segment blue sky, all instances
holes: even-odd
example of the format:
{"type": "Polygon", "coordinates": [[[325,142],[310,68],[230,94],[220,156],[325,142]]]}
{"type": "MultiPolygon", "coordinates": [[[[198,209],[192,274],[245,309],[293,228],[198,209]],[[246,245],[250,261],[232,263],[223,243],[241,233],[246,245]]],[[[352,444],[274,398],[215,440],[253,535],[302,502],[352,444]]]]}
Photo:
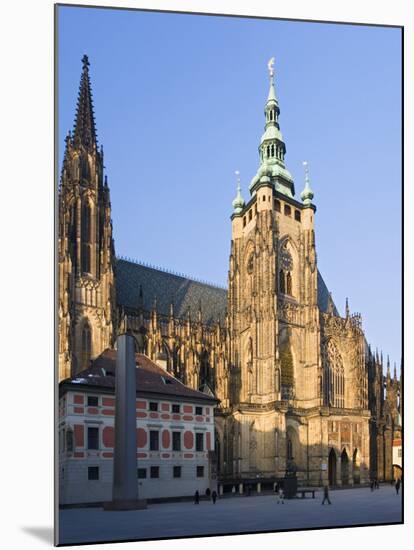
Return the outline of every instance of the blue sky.
{"type": "Polygon", "coordinates": [[[302,160],[308,160],[316,207],[316,237],[318,265],[341,313],[348,295],[351,311],[361,312],[368,341],[399,364],[401,355],[401,44],[400,29],[329,24],[154,13],[134,11],[60,7],[58,27],[59,83],[59,153],[62,158],[64,137],[73,124],[83,53],[89,55],[98,137],[103,146],[111,196],[116,253],[226,286],[231,233],[230,214],[236,186],[235,169],[241,172],[242,192],[247,199],[249,182],[256,172],[259,162],[257,149],[264,124],[263,109],[268,90],[267,60],[275,55],[276,87],[281,111],[280,122],[287,149],[286,164],[295,179],[297,199],[304,184],[302,160]]]}

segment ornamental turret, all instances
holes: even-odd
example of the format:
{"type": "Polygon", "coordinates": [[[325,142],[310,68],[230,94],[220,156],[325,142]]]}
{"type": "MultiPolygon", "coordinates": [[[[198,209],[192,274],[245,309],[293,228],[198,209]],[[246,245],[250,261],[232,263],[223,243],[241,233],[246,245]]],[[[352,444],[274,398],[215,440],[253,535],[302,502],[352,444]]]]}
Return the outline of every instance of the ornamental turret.
{"type": "Polygon", "coordinates": [[[245,207],[245,202],[241,194],[240,179],[240,175],[239,171],[236,171],[235,173],[237,177],[237,194],[235,198],[232,203],[233,207],[234,214],[238,215],[242,212],[244,205],[245,207]]]}
{"type": "Polygon", "coordinates": [[[313,197],[314,197],[314,194],[310,186],[309,170],[307,161],[303,161],[303,165],[305,170],[305,187],[301,194],[301,198],[303,202],[306,206],[311,206],[313,197]]]}

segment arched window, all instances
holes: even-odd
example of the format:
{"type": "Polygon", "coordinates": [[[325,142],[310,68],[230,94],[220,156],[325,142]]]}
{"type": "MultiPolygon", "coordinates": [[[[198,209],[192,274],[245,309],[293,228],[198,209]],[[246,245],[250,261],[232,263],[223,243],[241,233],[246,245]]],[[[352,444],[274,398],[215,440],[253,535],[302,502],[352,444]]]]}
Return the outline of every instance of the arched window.
{"type": "Polygon", "coordinates": [[[292,278],[290,272],[288,272],[286,278],[286,293],[291,296],[292,294],[292,278]]]}
{"type": "Polygon", "coordinates": [[[345,385],[344,370],[342,358],[333,340],[329,340],[327,344],[325,344],[323,351],[324,372],[325,380],[325,401],[327,405],[334,407],[343,408],[345,405],[345,385]]]}
{"type": "Polygon", "coordinates": [[[286,292],[285,283],[285,275],[283,270],[280,270],[279,275],[279,292],[284,294],[286,292]]]}
{"type": "Polygon", "coordinates": [[[287,439],[287,459],[291,460],[294,458],[293,455],[293,448],[292,441],[289,436],[287,439]]]}
{"type": "Polygon", "coordinates": [[[84,324],[82,331],[82,342],[81,359],[82,369],[88,368],[90,362],[92,350],[92,337],[91,330],[88,320],[84,324]]]}
{"type": "Polygon", "coordinates": [[[81,259],[82,263],[82,273],[90,273],[91,271],[91,209],[88,203],[83,203],[81,213],[81,239],[82,255],[81,259]]]}

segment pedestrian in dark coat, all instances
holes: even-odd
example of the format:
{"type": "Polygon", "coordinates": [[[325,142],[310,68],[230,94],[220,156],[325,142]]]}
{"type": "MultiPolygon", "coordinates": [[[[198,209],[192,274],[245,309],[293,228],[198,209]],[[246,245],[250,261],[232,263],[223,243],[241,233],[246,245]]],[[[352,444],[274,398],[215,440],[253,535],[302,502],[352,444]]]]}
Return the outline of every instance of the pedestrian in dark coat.
{"type": "Polygon", "coordinates": [[[401,483],[399,478],[395,484],[396,494],[398,495],[399,493],[400,485],[401,483]]]}
{"type": "Polygon", "coordinates": [[[329,498],[329,490],[328,485],[325,485],[324,488],[324,496],[322,501],[322,505],[324,505],[325,501],[326,499],[330,505],[331,503],[331,502],[329,498]]]}
{"type": "Polygon", "coordinates": [[[213,489],[212,496],[213,504],[215,504],[216,503],[217,495],[216,491],[214,490],[213,489]]]}
{"type": "Polygon", "coordinates": [[[374,481],[371,481],[371,492],[375,491],[374,490],[375,481],[374,483],[374,481]]]}
{"type": "Polygon", "coordinates": [[[199,491],[197,489],[194,496],[194,504],[199,504],[199,499],[200,499],[199,495],[199,491]]]}
{"type": "Polygon", "coordinates": [[[210,495],[211,493],[210,488],[207,488],[206,491],[206,495],[208,499],[210,499],[210,495]]]}

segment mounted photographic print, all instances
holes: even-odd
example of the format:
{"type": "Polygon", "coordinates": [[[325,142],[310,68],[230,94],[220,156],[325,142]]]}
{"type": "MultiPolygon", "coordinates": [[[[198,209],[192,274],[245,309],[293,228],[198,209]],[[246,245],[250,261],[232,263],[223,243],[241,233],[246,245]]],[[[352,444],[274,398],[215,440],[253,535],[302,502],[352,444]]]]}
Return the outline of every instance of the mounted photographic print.
{"type": "Polygon", "coordinates": [[[402,27],[61,5],[56,5],[57,291],[56,541],[57,545],[179,538],[402,523],[403,474],[402,451],[402,27]]]}

